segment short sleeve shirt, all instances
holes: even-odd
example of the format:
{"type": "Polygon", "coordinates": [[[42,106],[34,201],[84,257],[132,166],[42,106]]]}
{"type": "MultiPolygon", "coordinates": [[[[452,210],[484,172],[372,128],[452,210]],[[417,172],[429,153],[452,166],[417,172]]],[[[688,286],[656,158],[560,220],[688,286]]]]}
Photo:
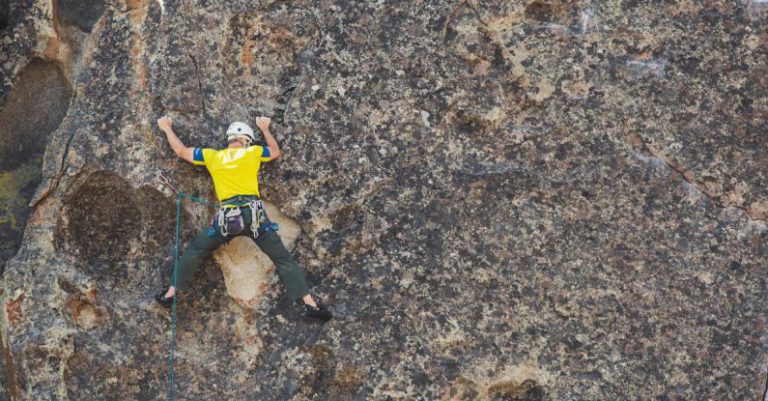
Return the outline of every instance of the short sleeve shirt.
{"type": "Polygon", "coordinates": [[[258,179],[258,173],[261,163],[270,160],[269,148],[262,146],[252,146],[245,148],[228,148],[220,150],[205,148],[193,148],[193,164],[198,165],[204,165],[211,175],[218,200],[222,201],[238,195],[254,195],[259,196],[258,179]]]}

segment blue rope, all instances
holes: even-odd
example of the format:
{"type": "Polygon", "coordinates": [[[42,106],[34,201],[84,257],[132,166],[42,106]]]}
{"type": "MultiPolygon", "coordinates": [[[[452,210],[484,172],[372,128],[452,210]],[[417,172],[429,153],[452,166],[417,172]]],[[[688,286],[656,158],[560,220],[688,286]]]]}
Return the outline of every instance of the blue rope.
{"type": "Polygon", "coordinates": [[[203,204],[213,208],[218,208],[218,206],[206,200],[195,197],[181,192],[177,192],[178,196],[187,198],[195,202],[203,204]]]}
{"type": "MultiPolygon", "coordinates": [[[[181,204],[182,198],[187,198],[195,202],[207,205],[214,208],[217,207],[208,201],[194,197],[190,195],[181,192],[177,192],[176,209],[176,222],[175,235],[174,258],[173,287],[177,289],[178,264],[179,250],[180,216],[181,204]]],[[[170,366],[169,400],[174,401],[174,376],[175,346],[176,316],[176,305],[177,295],[174,293],[172,308],[172,334],[171,341],[170,366]]]]}
{"type": "MultiPolygon", "coordinates": [[[[172,311],[172,333],[171,342],[170,365],[170,374],[169,397],[170,401],[174,401],[174,352],[175,338],[176,316],[176,301],[177,297],[174,292],[172,311]]],[[[180,220],[180,214],[182,194],[178,192],[176,206],[176,223],[175,236],[173,285],[175,289],[177,285],[178,264],[180,220]]]]}

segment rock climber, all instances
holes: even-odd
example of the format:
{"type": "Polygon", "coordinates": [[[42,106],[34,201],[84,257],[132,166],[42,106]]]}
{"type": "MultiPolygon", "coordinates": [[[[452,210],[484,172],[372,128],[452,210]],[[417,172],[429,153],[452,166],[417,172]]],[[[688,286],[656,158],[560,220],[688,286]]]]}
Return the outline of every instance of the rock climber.
{"type": "Polygon", "coordinates": [[[318,298],[311,294],[302,269],[287,250],[276,231],[277,226],[269,220],[260,199],[258,184],[258,173],[261,163],[277,159],[282,154],[279,146],[269,129],[271,121],[269,117],[257,117],[256,123],[266,141],[266,146],[253,145],[255,137],[253,129],[243,122],[233,122],[226,131],[228,147],[222,150],[185,146],[172,129],[172,118],[165,116],[157,121],[159,127],[165,134],[170,145],[178,157],[193,164],[206,167],[212,178],[220,207],[210,227],[202,231],[185,251],[179,263],[176,287],[167,284],[154,298],[165,307],[172,305],[177,291],[186,291],[195,272],[212,254],[220,246],[227,243],[237,236],[249,236],[272,261],[289,297],[293,300],[303,302],[306,316],[326,321],[332,318],[332,313],[318,298]]]}

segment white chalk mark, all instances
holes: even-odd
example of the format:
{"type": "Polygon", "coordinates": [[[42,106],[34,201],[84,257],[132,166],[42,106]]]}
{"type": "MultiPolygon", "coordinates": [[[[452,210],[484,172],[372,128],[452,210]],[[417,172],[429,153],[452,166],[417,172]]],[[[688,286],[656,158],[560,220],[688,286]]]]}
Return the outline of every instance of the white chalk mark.
{"type": "Polygon", "coordinates": [[[645,61],[637,60],[627,60],[626,65],[633,73],[633,78],[637,78],[640,76],[654,76],[662,78],[665,77],[665,73],[667,62],[667,60],[663,58],[654,59],[645,61]]]}
{"type": "Polygon", "coordinates": [[[631,155],[643,163],[655,169],[661,169],[666,170],[667,166],[667,163],[659,158],[651,155],[647,155],[643,153],[634,150],[630,151],[631,155]]]}
{"type": "Polygon", "coordinates": [[[572,35],[578,34],[570,28],[564,25],[553,23],[543,23],[536,26],[535,29],[550,30],[561,33],[572,35]]]}
{"type": "Polygon", "coordinates": [[[486,162],[481,162],[475,165],[467,167],[464,169],[469,175],[476,176],[501,175],[512,173],[520,173],[524,171],[520,166],[513,164],[497,164],[486,162]]]}
{"type": "Polygon", "coordinates": [[[164,0],[157,0],[158,3],[161,9],[161,14],[163,14],[165,13],[164,0]]]}
{"type": "Polygon", "coordinates": [[[580,33],[582,34],[587,33],[589,29],[589,23],[591,19],[594,15],[594,11],[590,8],[586,8],[580,12],[580,21],[579,19],[580,33]]]}
{"type": "Polygon", "coordinates": [[[523,123],[518,125],[518,124],[511,123],[507,125],[507,127],[510,132],[514,133],[518,132],[523,133],[538,133],[538,129],[535,128],[528,124],[523,123]]]}

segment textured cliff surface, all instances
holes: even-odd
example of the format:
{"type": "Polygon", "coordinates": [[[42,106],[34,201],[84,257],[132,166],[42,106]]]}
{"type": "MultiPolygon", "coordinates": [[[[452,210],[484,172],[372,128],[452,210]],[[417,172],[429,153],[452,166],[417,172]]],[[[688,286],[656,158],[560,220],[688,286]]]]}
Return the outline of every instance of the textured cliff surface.
{"type": "MultiPolygon", "coordinates": [[[[768,210],[768,2],[752,0],[699,2],[464,0],[363,1],[102,1],[30,0],[0,6],[0,183],[3,278],[3,400],[159,400],[167,397],[170,315],[150,299],[172,268],[175,196],[156,179],[161,172],[192,195],[208,197],[212,188],[206,172],[177,160],[153,123],[161,114],[172,115],[176,131],[188,145],[219,147],[227,123],[269,114],[286,156],[262,169],[262,193],[273,205],[294,252],[338,317],[324,326],[307,321],[284,296],[271,268],[247,241],[222,248],[179,302],[175,373],[177,400],[238,400],[753,400],[761,397],[766,375],[766,246],[768,210]]],[[[211,210],[185,201],[182,214],[182,242],[208,222],[211,210]]]]}

